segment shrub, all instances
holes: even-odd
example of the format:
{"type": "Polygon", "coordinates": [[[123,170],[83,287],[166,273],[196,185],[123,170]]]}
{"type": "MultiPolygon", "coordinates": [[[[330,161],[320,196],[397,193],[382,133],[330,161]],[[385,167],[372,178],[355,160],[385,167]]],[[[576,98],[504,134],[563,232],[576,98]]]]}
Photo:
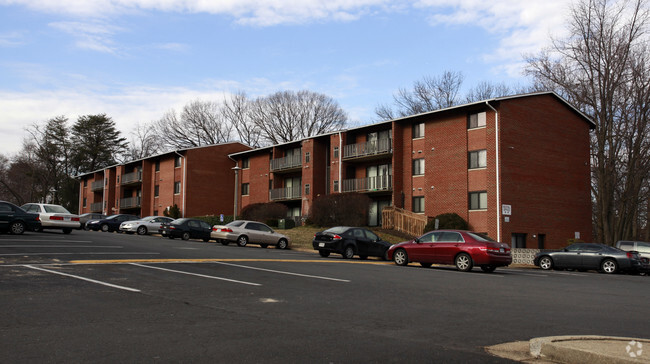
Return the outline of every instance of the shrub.
{"type": "Polygon", "coordinates": [[[173,206],[164,210],[163,213],[164,216],[174,218],[172,219],[177,219],[181,217],[181,215],[179,207],[178,208],[177,204],[174,204],[173,206]]]}
{"type": "Polygon", "coordinates": [[[224,225],[235,220],[233,216],[231,215],[224,215],[224,222],[220,221],[220,215],[206,215],[204,216],[197,216],[193,218],[195,218],[206,222],[212,226],[217,225],[224,225]]]}
{"type": "Polygon", "coordinates": [[[436,217],[427,223],[424,230],[425,232],[435,230],[435,220],[438,219],[439,221],[439,229],[449,229],[468,230],[468,223],[460,216],[456,213],[445,213],[436,216],[436,217]]]}
{"type": "MultiPolygon", "coordinates": [[[[288,207],[280,203],[272,202],[270,203],[257,203],[248,205],[244,207],[241,214],[243,219],[263,222],[285,218],[286,218],[288,209],[288,207]]],[[[277,222],[275,224],[277,227],[277,222]]]]}
{"type": "Polygon", "coordinates": [[[353,226],[367,226],[369,205],[371,201],[367,195],[356,193],[343,193],[341,194],[334,194],[322,196],[315,199],[312,206],[312,212],[309,220],[319,226],[334,226],[338,225],[353,226]]]}

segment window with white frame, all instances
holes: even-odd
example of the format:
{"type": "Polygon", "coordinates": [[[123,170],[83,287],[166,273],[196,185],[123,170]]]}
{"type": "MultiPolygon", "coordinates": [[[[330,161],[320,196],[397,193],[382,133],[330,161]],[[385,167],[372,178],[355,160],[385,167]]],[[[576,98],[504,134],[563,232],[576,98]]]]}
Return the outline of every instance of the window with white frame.
{"type": "Polygon", "coordinates": [[[469,115],[468,122],[468,129],[484,127],[486,126],[486,112],[480,112],[482,113],[471,114],[469,115]]]}
{"type": "Polygon", "coordinates": [[[470,151],[468,154],[468,168],[471,169],[484,168],[487,166],[486,155],[486,149],[482,150],[470,151]]]}
{"type": "Polygon", "coordinates": [[[414,159],[413,162],[413,171],[412,176],[417,176],[424,175],[425,169],[424,171],[425,166],[424,162],[424,158],[419,158],[421,159],[414,159]]]}
{"type": "Polygon", "coordinates": [[[174,182],[174,194],[180,194],[181,188],[181,183],[180,181],[178,182],[174,182]]]}
{"type": "Polygon", "coordinates": [[[250,168],[250,162],[248,157],[246,157],[242,159],[242,169],[246,169],[250,168]]]}
{"type": "Polygon", "coordinates": [[[425,124],[423,121],[422,123],[414,124],[413,126],[412,133],[412,137],[413,139],[422,138],[425,136],[425,124]]]}
{"type": "Polygon", "coordinates": [[[413,205],[412,209],[414,213],[424,213],[425,211],[424,196],[416,196],[412,198],[413,205]]]}
{"type": "Polygon", "coordinates": [[[469,210],[482,210],[487,209],[487,192],[485,191],[477,191],[473,192],[469,192],[469,210]]]}
{"type": "Polygon", "coordinates": [[[241,194],[245,196],[248,195],[249,195],[249,187],[250,189],[249,183],[242,183],[241,188],[242,193],[241,194]]]}

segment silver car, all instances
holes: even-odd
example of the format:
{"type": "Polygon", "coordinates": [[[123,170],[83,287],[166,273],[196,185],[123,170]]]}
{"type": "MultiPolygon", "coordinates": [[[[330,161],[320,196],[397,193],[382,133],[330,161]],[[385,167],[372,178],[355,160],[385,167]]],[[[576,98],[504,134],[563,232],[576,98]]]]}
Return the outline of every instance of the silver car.
{"type": "Polygon", "coordinates": [[[173,219],[168,217],[154,216],[150,216],[137,220],[133,220],[122,222],[119,227],[119,231],[124,232],[130,234],[137,233],[138,235],[155,234],[159,233],[160,227],[162,223],[167,223],[173,221],[173,219]]]}
{"type": "Polygon", "coordinates": [[[240,246],[245,246],[249,243],[258,244],[263,248],[273,245],[280,249],[289,249],[289,238],[285,235],[274,232],[270,227],[260,222],[243,220],[237,220],[224,225],[217,225],[213,226],[210,237],[226,246],[231,242],[235,242],[240,246]]]}

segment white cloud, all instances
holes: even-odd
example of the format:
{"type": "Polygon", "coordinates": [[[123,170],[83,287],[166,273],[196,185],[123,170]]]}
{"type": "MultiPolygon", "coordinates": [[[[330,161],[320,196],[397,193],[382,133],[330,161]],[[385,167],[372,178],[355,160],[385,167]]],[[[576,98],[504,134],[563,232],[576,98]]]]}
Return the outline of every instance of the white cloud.
{"type": "Polygon", "coordinates": [[[75,43],[77,47],[90,50],[102,52],[103,53],[116,54],[117,50],[111,37],[117,33],[124,30],[119,27],[98,21],[90,22],[70,22],[54,22],[49,24],[50,27],[64,32],[71,35],[77,39],[75,43]]]}

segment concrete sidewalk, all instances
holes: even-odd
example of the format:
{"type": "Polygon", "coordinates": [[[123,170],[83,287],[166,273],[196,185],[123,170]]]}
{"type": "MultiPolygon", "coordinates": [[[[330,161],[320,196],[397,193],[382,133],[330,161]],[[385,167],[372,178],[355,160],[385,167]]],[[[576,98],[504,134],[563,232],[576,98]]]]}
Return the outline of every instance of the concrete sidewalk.
{"type": "Polygon", "coordinates": [[[650,339],[598,336],[555,336],[551,337],[534,338],[529,341],[509,343],[487,347],[486,351],[493,355],[517,361],[528,363],[555,363],[588,364],[645,363],[650,363],[650,339]]]}

